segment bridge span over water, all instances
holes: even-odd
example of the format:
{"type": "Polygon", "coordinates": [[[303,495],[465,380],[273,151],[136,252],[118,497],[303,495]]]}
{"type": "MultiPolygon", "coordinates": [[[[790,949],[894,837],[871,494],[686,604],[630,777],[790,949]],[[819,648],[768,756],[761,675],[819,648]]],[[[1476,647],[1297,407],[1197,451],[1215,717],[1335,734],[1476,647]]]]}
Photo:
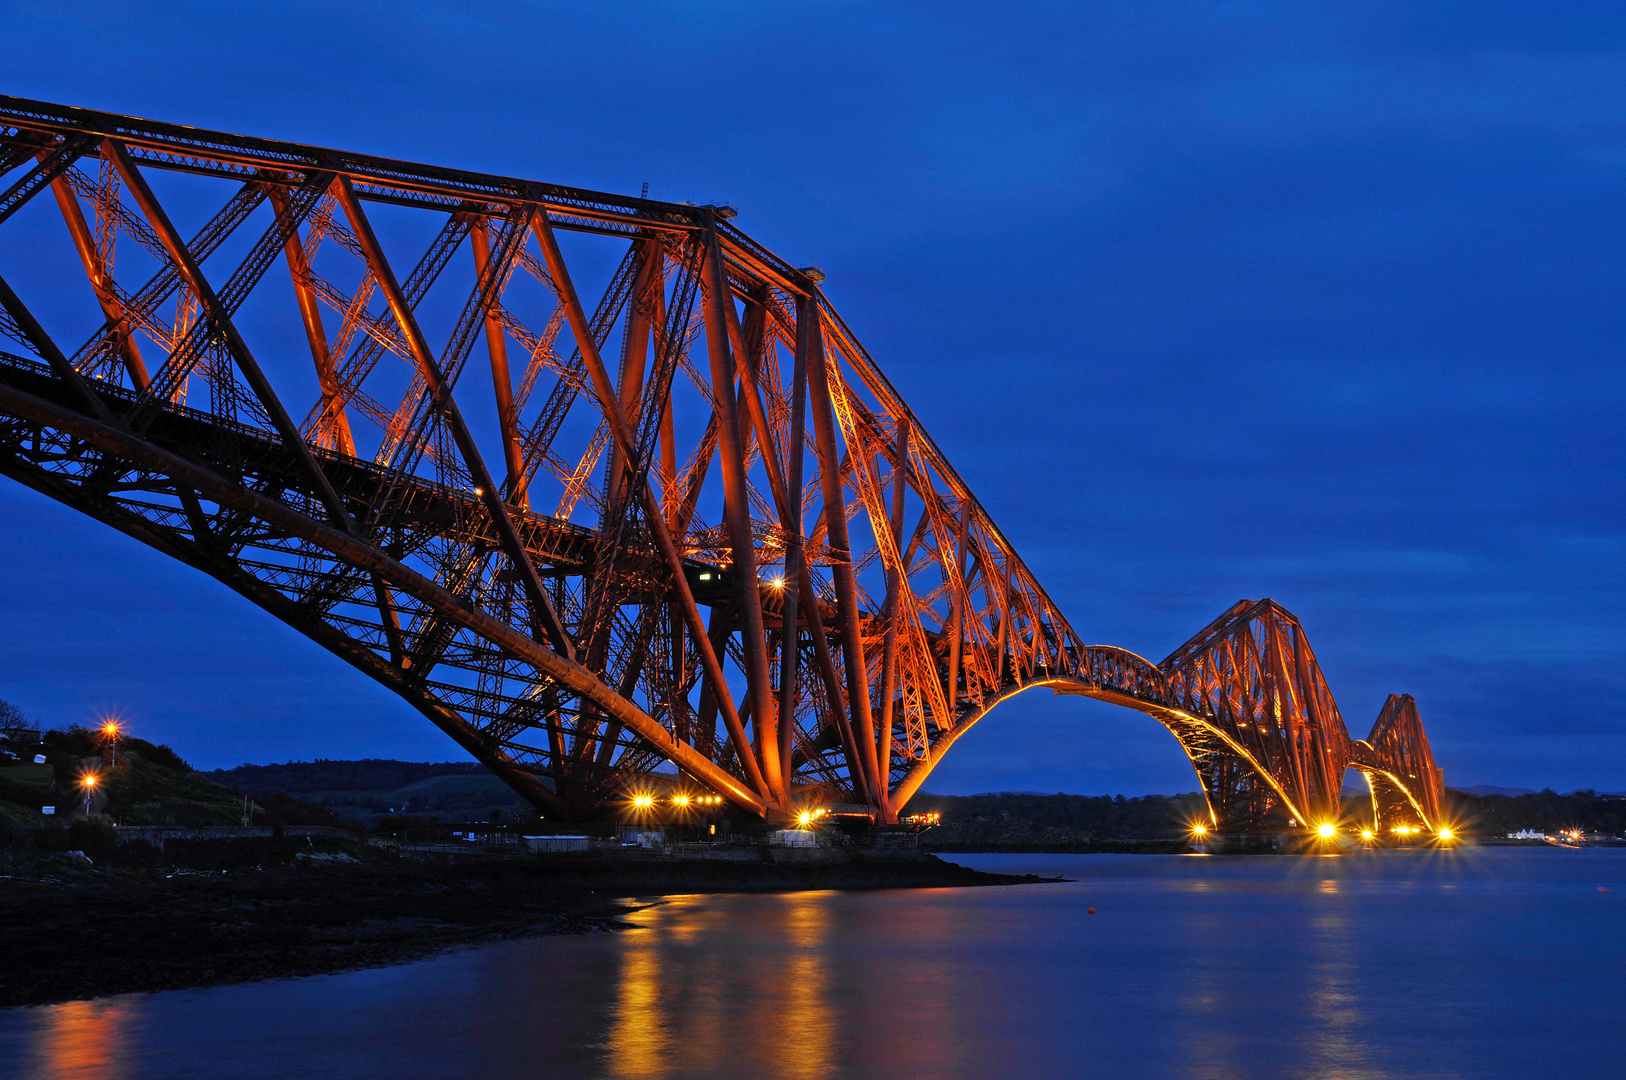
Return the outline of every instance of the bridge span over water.
{"type": "Polygon", "coordinates": [[[0,97],[0,472],[213,577],[396,692],[548,816],[603,814],[663,762],[747,812],[781,820],[808,806],[845,806],[889,822],[962,734],[1010,696],[1034,688],[1104,700],[1151,715],[1178,738],[1202,783],[1215,828],[1243,831],[1335,821],[1347,768],[1366,775],[1378,825],[1437,823],[1442,786],[1412,698],[1391,695],[1367,740],[1351,739],[1298,620],[1271,600],[1240,601],[1161,663],[1080,638],[820,289],[821,272],[788,264],[735,227],[730,208],[658,202],[0,97]]]}

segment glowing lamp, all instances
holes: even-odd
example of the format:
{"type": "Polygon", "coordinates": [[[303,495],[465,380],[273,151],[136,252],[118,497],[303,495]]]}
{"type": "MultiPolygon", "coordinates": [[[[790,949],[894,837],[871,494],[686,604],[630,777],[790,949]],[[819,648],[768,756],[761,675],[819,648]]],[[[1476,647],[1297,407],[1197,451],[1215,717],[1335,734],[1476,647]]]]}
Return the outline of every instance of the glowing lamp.
{"type": "Polygon", "coordinates": [[[1318,832],[1319,836],[1325,839],[1329,839],[1335,836],[1337,831],[1336,826],[1330,823],[1324,823],[1318,827],[1318,832]]]}
{"type": "Polygon", "coordinates": [[[1438,838],[1447,841],[1453,839],[1454,835],[1453,830],[1448,827],[1442,827],[1438,832],[1438,838]]]}
{"type": "Polygon", "coordinates": [[[1362,839],[1368,841],[1372,840],[1374,835],[1371,829],[1363,829],[1361,833],[1362,839]]]}
{"type": "Polygon", "coordinates": [[[94,789],[98,783],[98,777],[93,773],[91,774],[86,774],[82,779],[83,786],[88,789],[94,789]]]}
{"type": "Polygon", "coordinates": [[[1192,825],[1191,831],[1193,836],[1200,838],[1206,835],[1207,831],[1207,827],[1201,824],[1192,825]]]}
{"type": "Polygon", "coordinates": [[[798,823],[804,827],[810,824],[813,819],[813,813],[806,811],[802,811],[798,817],[798,823]]]}

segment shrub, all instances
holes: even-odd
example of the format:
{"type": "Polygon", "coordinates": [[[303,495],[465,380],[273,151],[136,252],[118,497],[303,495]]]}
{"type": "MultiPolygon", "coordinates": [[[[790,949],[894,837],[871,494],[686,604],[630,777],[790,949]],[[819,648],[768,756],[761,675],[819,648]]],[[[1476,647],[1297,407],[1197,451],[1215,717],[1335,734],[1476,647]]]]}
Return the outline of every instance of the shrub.
{"type": "Polygon", "coordinates": [[[102,860],[110,858],[117,847],[118,832],[113,819],[105,814],[92,814],[76,820],[69,826],[69,841],[72,848],[83,851],[93,859],[102,860]]]}

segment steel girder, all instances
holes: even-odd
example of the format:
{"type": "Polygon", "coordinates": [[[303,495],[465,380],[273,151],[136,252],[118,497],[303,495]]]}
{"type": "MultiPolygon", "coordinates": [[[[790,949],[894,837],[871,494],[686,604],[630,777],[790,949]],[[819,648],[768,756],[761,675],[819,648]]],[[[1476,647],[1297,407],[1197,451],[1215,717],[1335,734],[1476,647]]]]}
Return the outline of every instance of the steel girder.
{"type": "Polygon", "coordinates": [[[33,307],[0,278],[0,332],[24,351],[0,354],[0,471],[213,576],[403,696],[547,814],[594,815],[663,761],[750,812],[781,819],[805,804],[842,805],[891,821],[952,743],[997,703],[1030,686],[1092,696],[1148,712],[1176,734],[1202,780],[1216,825],[1241,829],[1334,816],[1345,766],[1367,773],[1381,817],[1439,815],[1439,779],[1410,698],[1392,698],[1369,741],[1351,741],[1296,619],[1269,601],[1241,602],[1159,666],[1116,648],[1085,645],[818,287],[820,273],[791,267],[730,225],[731,212],[425,166],[0,97],[0,271],[18,273],[33,307]],[[388,254],[412,234],[431,239],[403,278],[388,254]],[[73,261],[43,257],[56,217],[65,225],[73,261]],[[580,291],[590,277],[603,287],[591,310],[580,291]]]}

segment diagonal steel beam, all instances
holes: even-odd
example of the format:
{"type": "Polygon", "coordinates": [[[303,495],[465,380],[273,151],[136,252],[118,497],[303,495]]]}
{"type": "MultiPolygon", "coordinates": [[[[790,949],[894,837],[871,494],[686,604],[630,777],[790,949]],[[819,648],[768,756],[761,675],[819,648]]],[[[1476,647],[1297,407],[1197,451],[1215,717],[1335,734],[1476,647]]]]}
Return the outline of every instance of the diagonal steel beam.
{"type": "Polygon", "coordinates": [[[56,374],[68,384],[96,418],[105,422],[110,421],[110,414],[105,404],[93,390],[88,382],[72,365],[6,281],[0,276],[0,306],[15,323],[39,355],[44,358],[56,374]]]}
{"type": "Polygon", "coordinates": [[[810,398],[815,434],[815,448],[823,484],[824,526],[830,549],[847,678],[849,708],[856,723],[856,739],[874,804],[884,819],[889,817],[887,779],[881,773],[877,759],[874,720],[871,709],[867,670],[860,630],[860,610],[848,528],[839,453],[834,435],[835,421],[822,329],[822,313],[816,306],[811,313],[808,357],[810,398]]]}
{"type": "Polygon", "coordinates": [[[163,245],[173,264],[198,298],[210,323],[224,340],[230,353],[273,422],[287,449],[295,455],[314,486],[318,496],[335,522],[350,531],[355,527],[346,506],[317,462],[226,310],[144,178],[121,143],[108,138],[103,147],[163,245]]]}
{"type": "Polygon", "coordinates": [[[433,406],[445,417],[459,451],[474,480],[476,492],[489,513],[504,548],[530,600],[539,641],[545,636],[555,651],[568,660],[574,660],[575,648],[563,625],[516,530],[501,491],[490,474],[411,309],[348,179],[340,176],[333,188],[374,276],[416,360],[433,406]]]}
{"type": "MultiPolygon", "coordinates": [[[[524,469],[521,438],[518,429],[518,415],[514,400],[512,378],[509,366],[504,323],[497,302],[486,308],[485,331],[494,389],[495,404],[502,438],[507,470],[503,490],[516,506],[524,510],[528,504],[526,493],[519,483],[524,469]]],[[[477,277],[482,280],[486,278],[491,257],[491,247],[487,220],[480,220],[474,224],[470,235],[477,277]]]]}
{"type": "Polygon", "coordinates": [[[86,135],[74,135],[68,137],[54,149],[42,155],[29,171],[0,196],[0,225],[36,195],[40,189],[51,184],[95,143],[94,137],[86,135]]]}

